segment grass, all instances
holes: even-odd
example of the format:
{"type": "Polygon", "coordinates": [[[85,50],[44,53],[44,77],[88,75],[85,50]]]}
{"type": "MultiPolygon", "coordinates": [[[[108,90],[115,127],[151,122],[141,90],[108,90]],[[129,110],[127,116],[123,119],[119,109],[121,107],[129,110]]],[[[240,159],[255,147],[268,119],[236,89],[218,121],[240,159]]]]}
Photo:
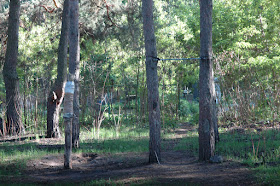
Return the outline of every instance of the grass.
{"type": "Polygon", "coordinates": [[[187,150],[194,156],[198,156],[198,146],[199,148],[198,139],[198,133],[193,131],[189,132],[188,132],[186,137],[182,138],[182,140],[180,140],[178,144],[174,147],[174,150],[187,150]]]}
{"type": "Polygon", "coordinates": [[[56,150],[58,149],[52,150],[43,150],[38,148],[35,143],[18,144],[12,143],[5,143],[1,145],[0,146],[0,177],[3,176],[12,175],[14,176],[23,174],[21,172],[26,166],[26,162],[29,160],[38,158],[42,157],[47,154],[57,154],[62,152],[62,150],[56,150]]]}
{"type": "Polygon", "coordinates": [[[124,152],[143,152],[148,151],[148,138],[134,139],[126,138],[122,138],[120,139],[113,139],[98,141],[97,140],[85,142],[81,143],[80,148],[75,152],[82,153],[90,153],[92,152],[101,154],[102,153],[107,153],[114,154],[124,152]]]}
{"type": "MultiPolygon", "coordinates": [[[[256,131],[245,131],[244,133],[236,132],[228,132],[225,130],[220,130],[220,141],[216,146],[216,154],[222,155],[224,159],[238,161],[243,164],[248,166],[254,173],[259,183],[270,185],[280,185],[280,134],[278,130],[270,130],[257,133],[256,131]]],[[[107,153],[114,154],[126,152],[134,152],[139,153],[148,151],[149,141],[149,129],[146,127],[139,128],[133,125],[120,128],[119,134],[117,134],[114,128],[103,128],[100,132],[100,137],[98,140],[92,131],[86,130],[81,131],[81,139],[80,148],[72,151],[75,153],[90,153],[105,154],[107,153]]],[[[20,176],[25,168],[27,160],[38,159],[49,154],[55,154],[64,153],[64,148],[40,148],[34,141],[26,141],[23,145],[18,142],[8,142],[0,144],[0,178],[4,178],[6,176],[20,176]]],[[[198,157],[198,133],[195,131],[191,131],[187,133],[186,137],[182,138],[174,148],[174,150],[184,150],[190,152],[194,156],[198,157]]],[[[85,185],[123,185],[110,180],[97,180],[85,183],[85,185]]],[[[168,140],[174,137],[174,132],[163,133],[162,138],[168,140]]],[[[154,183],[152,180],[151,184],[146,180],[145,182],[134,183],[137,185],[151,185],[154,183]]],[[[164,148],[164,140],[162,145],[164,148]]]]}
{"type": "MultiPolygon", "coordinates": [[[[222,131],[220,131],[220,142],[216,144],[216,154],[223,156],[226,160],[230,160],[237,161],[247,166],[254,172],[258,182],[259,183],[270,185],[280,185],[280,134],[278,130],[270,130],[268,131],[264,131],[260,133],[255,132],[237,133],[239,132],[233,133],[222,131]]],[[[198,132],[189,132],[187,136],[180,141],[175,147],[175,150],[186,150],[191,153],[195,156],[198,156],[198,132]]]]}
{"type": "MultiPolygon", "coordinates": [[[[104,128],[100,130],[100,136],[98,141],[92,132],[92,131],[85,130],[81,132],[80,143],[80,148],[76,150],[72,149],[74,153],[96,153],[100,154],[107,153],[114,154],[124,152],[144,152],[148,151],[149,140],[148,138],[149,132],[148,128],[137,128],[136,126],[122,127],[118,135],[114,128],[104,128]]],[[[26,166],[26,161],[34,159],[38,159],[49,154],[55,154],[64,153],[63,142],[63,137],[59,145],[55,145],[53,149],[51,144],[49,148],[40,148],[40,145],[27,139],[24,143],[18,142],[5,142],[0,145],[0,178],[8,175],[12,176],[21,175],[26,166]]]]}
{"type": "Polygon", "coordinates": [[[255,171],[256,175],[256,176],[260,178],[259,180],[265,185],[279,185],[280,181],[280,169],[279,164],[277,167],[273,166],[269,166],[263,165],[253,169],[255,171]]]}
{"type": "MultiPolygon", "coordinates": [[[[99,140],[103,140],[121,138],[135,138],[148,137],[149,133],[148,128],[146,127],[139,128],[139,127],[133,125],[131,126],[122,126],[119,133],[116,131],[114,127],[111,127],[101,128],[99,132],[99,140]]],[[[98,139],[97,135],[96,137],[96,131],[93,129],[89,130],[85,129],[87,130],[81,131],[80,138],[81,142],[86,141],[90,139],[98,139]]]]}

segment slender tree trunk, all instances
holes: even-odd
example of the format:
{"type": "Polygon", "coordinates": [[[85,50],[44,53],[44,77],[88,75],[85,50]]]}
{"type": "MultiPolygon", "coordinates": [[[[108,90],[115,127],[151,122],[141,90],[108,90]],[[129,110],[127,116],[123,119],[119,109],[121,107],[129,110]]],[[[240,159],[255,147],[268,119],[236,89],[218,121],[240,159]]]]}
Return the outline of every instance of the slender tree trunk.
{"type": "MultiPolygon", "coordinates": [[[[81,108],[82,106],[81,111],[81,117],[84,124],[85,122],[85,117],[88,104],[87,102],[87,98],[89,94],[89,93],[86,88],[85,85],[86,85],[86,81],[84,77],[83,79],[83,83],[81,83],[85,86],[81,86],[81,108]]],[[[84,66],[83,68],[85,68],[85,63],[84,66]]]]}
{"type": "Polygon", "coordinates": [[[165,87],[164,74],[162,77],[163,86],[162,84],[162,98],[161,103],[162,101],[162,108],[161,106],[162,112],[162,126],[164,126],[165,122],[164,117],[164,113],[165,115],[164,110],[165,106],[164,101],[164,95],[165,87]]]}
{"type": "Polygon", "coordinates": [[[142,90],[142,94],[140,94],[140,119],[144,124],[145,122],[145,116],[146,118],[145,111],[145,105],[146,99],[145,94],[146,96],[145,91],[146,88],[145,83],[145,74],[144,76],[145,66],[144,62],[143,60],[142,67],[143,71],[141,83],[142,85],[141,84],[142,90]]]}
{"type": "Polygon", "coordinates": [[[37,130],[38,126],[38,97],[39,85],[38,78],[37,76],[35,81],[36,85],[36,89],[35,104],[35,114],[34,118],[35,126],[35,130],[37,130]]]}
{"type": "Polygon", "coordinates": [[[152,163],[161,162],[161,150],[160,143],[161,145],[160,132],[161,128],[160,123],[160,109],[159,96],[158,83],[157,64],[158,62],[156,58],[157,57],[156,44],[156,40],[154,32],[153,13],[153,0],[143,0],[142,3],[143,25],[145,41],[146,59],[146,69],[148,96],[149,123],[150,127],[150,131],[149,154],[149,162],[152,163]]]}
{"type": "Polygon", "coordinates": [[[80,56],[79,35],[79,0],[70,0],[70,28],[69,49],[69,72],[71,77],[72,75],[75,85],[74,100],[73,106],[74,116],[72,122],[72,143],[74,148],[78,148],[79,146],[79,135],[80,131],[79,118],[79,88],[80,82],[79,84],[80,78],[79,79],[80,67],[80,56]]]}
{"type": "Polygon", "coordinates": [[[138,98],[139,94],[138,96],[139,84],[139,80],[140,70],[140,66],[138,62],[137,65],[137,78],[136,82],[137,82],[135,90],[136,95],[135,98],[135,112],[136,110],[135,114],[136,116],[136,120],[137,126],[139,121],[139,117],[138,114],[139,116],[139,112],[138,108],[139,110],[138,106],[139,108],[138,98]]]}
{"type": "Polygon", "coordinates": [[[204,161],[208,160],[214,155],[215,145],[215,128],[217,124],[216,108],[215,97],[214,74],[213,70],[212,53],[212,0],[201,0],[200,3],[200,47],[200,56],[201,58],[200,63],[199,86],[200,90],[199,95],[199,160],[204,161]]]}
{"type": "Polygon", "coordinates": [[[73,81],[68,81],[65,88],[65,92],[64,109],[64,113],[63,118],[64,116],[65,134],[65,145],[64,164],[64,168],[67,169],[72,169],[72,160],[71,156],[72,152],[72,128],[73,110],[73,106],[74,92],[75,86],[73,81]]]}
{"type": "Polygon", "coordinates": [[[20,7],[20,0],[11,0],[10,3],[8,26],[8,38],[7,47],[4,65],[3,70],[3,75],[5,84],[6,92],[6,101],[7,109],[6,113],[7,119],[7,129],[9,133],[14,135],[19,133],[24,132],[24,127],[21,118],[20,96],[19,91],[19,80],[18,75],[16,70],[18,53],[18,39],[19,41],[18,35],[19,29],[20,7]]]}
{"type": "Polygon", "coordinates": [[[26,106],[27,102],[26,101],[27,97],[26,93],[28,80],[27,81],[26,72],[26,67],[24,67],[24,73],[25,71],[24,80],[24,95],[23,102],[24,116],[24,124],[26,127],[27,123],[27,114],[26,110],[27,110],[26,106]]]}
{"type": "Polygon", "coordinates": [[[176,86],[177,90],[177,96],[176,111],[176,120],[178,121],[180,117],[179,116],[180,102],[180,82],[179,81],[181,80],[177,79],[177,88],[176,86]]]}
{"type": "Polygon", "coordinates": [[[47,109],[47,137],[49,138],[53,137],[57,138],[61,137],[59,126],[59,120],[60,106],[62,102],[64,95],[64,89],[66,81],[67,67],[67,51],[68,47],[69,25],[69,0],[65,0],[64,3],[63,13],[62,20],[62,24],[60,40],[59,44],[58,53],[57,73],[57,77],[54,86],[51,91],[48,98],[47,109]]]}

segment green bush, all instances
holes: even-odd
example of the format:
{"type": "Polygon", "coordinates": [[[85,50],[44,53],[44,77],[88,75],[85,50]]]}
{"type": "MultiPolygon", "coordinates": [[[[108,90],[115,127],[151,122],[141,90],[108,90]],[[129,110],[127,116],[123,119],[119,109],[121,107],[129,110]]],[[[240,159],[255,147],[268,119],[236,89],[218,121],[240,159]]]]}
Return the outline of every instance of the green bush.
{"type": "Polygon", "coordinates": [[[180,106],[179,113],[181,117],[186,117],[188,122],[189,121],[192,124],[197,124],[199,119],[199,103],[194,101],[192,102],[190,102],[186,100],[180,100],[180,106]]]}

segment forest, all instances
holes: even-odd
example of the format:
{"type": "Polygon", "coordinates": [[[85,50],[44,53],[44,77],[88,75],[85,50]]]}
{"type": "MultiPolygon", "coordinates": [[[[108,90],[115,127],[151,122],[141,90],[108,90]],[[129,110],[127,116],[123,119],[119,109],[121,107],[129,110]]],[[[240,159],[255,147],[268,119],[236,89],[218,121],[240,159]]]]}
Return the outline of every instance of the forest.
{"type": "Polygon", "coordinates": [[[41,185],[46,184],[73,185],[280,185],[280,0],[77,0],[0,0],[0,185],[41,185]]]}

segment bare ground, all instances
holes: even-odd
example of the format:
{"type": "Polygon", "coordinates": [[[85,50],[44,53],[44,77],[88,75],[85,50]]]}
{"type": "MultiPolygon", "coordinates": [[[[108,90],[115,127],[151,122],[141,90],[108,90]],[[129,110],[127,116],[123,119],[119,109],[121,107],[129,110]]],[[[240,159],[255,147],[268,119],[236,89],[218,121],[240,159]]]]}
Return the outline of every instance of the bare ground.
{"type": "MultiPolygon", "coordinates": [[[[4,178],[1,183],[10,183],[11,180],[16,183],[47,184],[51,184],[58,183],[66,185],[70,183],[76,185],[86,183],[93,180],[110,180],[120,184],[128,185],[137,183],[145,185],[148,183],[151,185],[258,185],[255,180],[250,171],[239,163],[231,161],[225,161],[219,164],[213,164],[198,161],[197,157],[192,156],[188,151],[174,151],[173,148],[184,135],[187,130],[193,130],[187,125],[182,125],[180,129],[176,129],[174,139],[163,142],[166,143],[166,148],[162,152],[162,162],[159,164],[147,164],[148,153],[123,153],[111,155],[109,154],[95,154],[91,153],[77,154],[73,154],[73,170],[67,170],[63,169],[63,154],[57,155],[48,155],[40,159],[28,161],[26,170],[22,176],[11,178],[4,178]]],[[[48,148],[48,145],[42,145],[41,148],[48,148]]],[[[45,143],[50,143],[50,141],[45,141],[45,143]]],[[[56,148],[54,145],[52,148],[56,148]]]]}

